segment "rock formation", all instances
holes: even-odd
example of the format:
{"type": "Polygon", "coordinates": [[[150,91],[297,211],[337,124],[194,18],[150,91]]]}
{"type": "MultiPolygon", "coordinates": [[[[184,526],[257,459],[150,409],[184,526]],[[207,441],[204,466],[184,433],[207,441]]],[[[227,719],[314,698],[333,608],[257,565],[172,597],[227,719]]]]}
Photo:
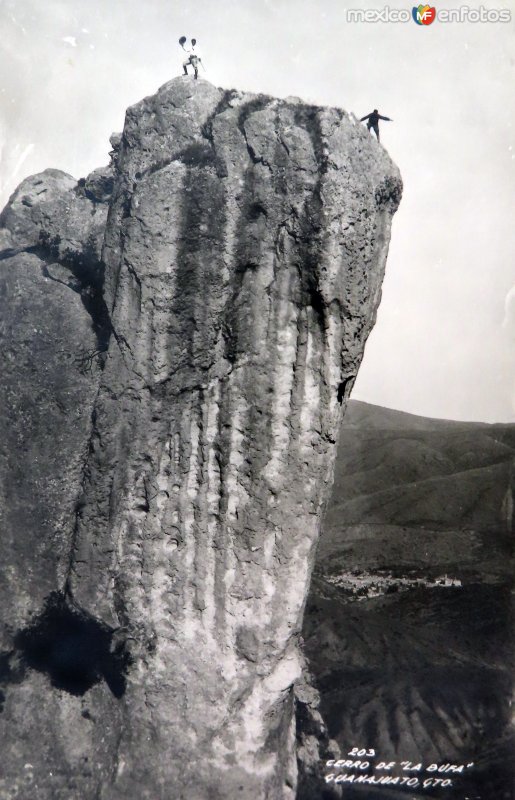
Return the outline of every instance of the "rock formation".
{"type": "Polygon", "coordinates": [[[180,77],[128,110],[122,137],[114,140],[113,165],[78,182],[51,169],[22,183],[1,216],[4,395],[2,399],[2,560],[6,568],[0,680],[4,697],[2,798],[138,800],[264,798],[294,798],[296,777],[292,686],[299,674],[298,640],[320,524],[331,481],[340,421],[378,306],[392,218],[400,199],[401,181],[386,152],[344,111],[218,89],[205,82],[180,77]]]}

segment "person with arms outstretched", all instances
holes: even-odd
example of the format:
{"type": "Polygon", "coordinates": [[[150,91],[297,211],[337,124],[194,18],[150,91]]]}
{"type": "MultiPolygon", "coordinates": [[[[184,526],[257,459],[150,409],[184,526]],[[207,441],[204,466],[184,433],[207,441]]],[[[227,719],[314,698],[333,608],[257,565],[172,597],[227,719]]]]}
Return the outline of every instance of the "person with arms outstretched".
{"type": "Polygon", "coordinates": [[[183,36],[178,40],[181,47],[187,55],[186,59],[183,63],[184,74],[188,76],[188,66],[192,65],[194,72],[194,78],[198,79],[198,67],[199,63],[202,63],[200,52],[196,39],[192,38],[190,43],[188,44],[186,37],[183,36]]]}
{"type": "Polygon", "coordinates": [[[371,129],[375,132],[378,142],[380,141],[379,126],[379,120],[390,121],[394,121],[389,118],[385,116],[380,115],[377,109],[374,109],[371,113],[363,117],[360,121],[364,121],[367,120],[367,127],[370,132],[371,129]]]}

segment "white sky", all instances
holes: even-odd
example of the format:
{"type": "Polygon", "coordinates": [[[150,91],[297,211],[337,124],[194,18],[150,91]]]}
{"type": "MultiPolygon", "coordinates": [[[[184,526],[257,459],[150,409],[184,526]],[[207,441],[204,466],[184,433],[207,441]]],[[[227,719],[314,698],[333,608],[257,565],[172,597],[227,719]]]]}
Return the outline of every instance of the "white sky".
{"type": "MultiPolygon", "coordinates": [[[[205,77],[217,85],[340,106],[362,117],[375,107],[395,120],[382,126],[382,140],[401,170],[405,185],[404,197],[395,219],[381,307],[353,395],[358,399],[429,416],[515,422],[515,290],[515,207],[515,3],[512,23],[395,24],[347,23],[346,10],[385,7],[376,0],[203,0],[0,0],[0,202],[2,206],[22,178],[52,165],[79,177],[106,163],[111,131],[122,130],[125,108],[180,73],[181,54],[177,42],[180,35],[197,37],[208,69],[205,77]]],[[[508,1],[466,2],[471,8],[511,8],[508,1]]],[[[390,7],[411,9],[410,1],[388,0],[390,7]]],[[[460,3],[448,2],[436,8],[458,8],[460,3]]]]}

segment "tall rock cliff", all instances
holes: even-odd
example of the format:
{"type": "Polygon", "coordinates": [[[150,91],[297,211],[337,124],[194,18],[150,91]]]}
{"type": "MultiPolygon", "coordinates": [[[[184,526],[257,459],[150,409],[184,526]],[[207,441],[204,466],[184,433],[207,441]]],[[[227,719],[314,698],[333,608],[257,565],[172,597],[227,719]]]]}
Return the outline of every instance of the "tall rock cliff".
{"type": "Polygon", "coordinates": [[[7,366],[2,404],[4,497],[1,551],[7,574],[0,679],[3,684],[4,774],[0,781],[0,798],[206,799],[294,798],[296,783],[292,686],[299,675],[298,640],[320,524],[331,483],[339,424],[378,306],[392,219],[400,198],[400,175],[382,148],[344,111],[214,88],[206,81],[178,78],[128,110],[123,135],[116,140],[112,166],[78,182],[53,170],[26,180],[1,215],[4,360],[7,366]]]}

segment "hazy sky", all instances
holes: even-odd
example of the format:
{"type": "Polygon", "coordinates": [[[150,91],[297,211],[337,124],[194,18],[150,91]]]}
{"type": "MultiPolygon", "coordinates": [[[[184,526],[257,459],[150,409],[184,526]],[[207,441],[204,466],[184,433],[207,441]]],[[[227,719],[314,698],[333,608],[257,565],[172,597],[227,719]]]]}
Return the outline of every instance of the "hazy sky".
{"type": "MultiPolygon", "coordinates": [[[[339,105],[361,117],[375,107],[395,120],[382,126],[383,142],[403,173],[405,195],[395,219],[381,306],[353,396],[364,400],[425,415],[493,421],[515,421],[515,288],[515,225],[515,4],[500,0],[465,3],[472,8],[512,8],[512,23],[439,23],[421,27],[413,23],[348,23],[347,9],[411,8],[410,2],[365,0],[183,0],[0,0],[0,201],[2,206],[22,178],[52,165],[79,177],[107,162],[110,133],[123,127],[125,108],[180,73],[179,35],[198,38],[210,79],[214,84],[281,96],[295,95],[319,104],[339,105]]],[[[435,7],[459,8],[458,1],[435,7]]]]}

